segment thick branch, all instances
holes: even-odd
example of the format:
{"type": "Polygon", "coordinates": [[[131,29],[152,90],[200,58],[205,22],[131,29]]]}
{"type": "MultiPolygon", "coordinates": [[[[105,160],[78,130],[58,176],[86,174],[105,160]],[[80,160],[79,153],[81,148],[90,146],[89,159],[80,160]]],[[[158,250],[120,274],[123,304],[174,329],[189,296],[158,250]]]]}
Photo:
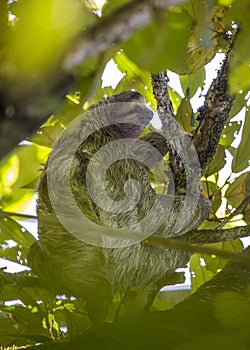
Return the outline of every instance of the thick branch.
{"type": "Polygon", "coordinates": [[[179,4],[181,0],[166,0],[162,1],[146,0],[135,0],[122,6],[115,12],[103,17],[98,23],[98,24],[86,30],[76,41],[70,52],[65,57],[63,65],[66,70],[71,69],[84,61],[88,58],[96,55],[99,53],[103,52],[113,45],[125,41],[137,30],[143,28],[153,20],[154,11],[154,7],[162,7],[167,8],[179,4]]]}
{"type": "Polygon", "coordinates": [[[229,115],[235,96],[229,96],[228,91],[228,71],[229,61],[232,53],[229,51],[220,69],[216,78],[212,83],[206,95],[204,106],[200,110],[200,114],[198,118],[200,122],[193,136],[193,143],[197,151],[202,171],[204,172],[206,167],[212,160],[216,151],[222,131],[229,115]]]}
{"type": "Polygon", "coordinates": [[[221,242],[234,240],[250,236],[250,226],[248,225],[249,226],[244,226],[236,227],[225,229],[211,229],[195,230],[185,233],[181,236],[178,238],[180,239],[187,242],[192,243],[203,244],[207,244],[221,242]]]}
{"type": "Polygon", "coordinates": [[[185,251],[191,253],[189,254],[199,253],[207,255],[214,255],[237,262],[241,264],[250,264],[250,257],[246,256],[236,253],[227,251],[212,247],[204,246],[200,244],[214,243],[224,241],[232,240],[243,237],[246,237],[250,235],[250,227],[246,226],[232,229],[216,231],[214,232],[213,230],[191,231],[185,234],[180,237],[173,239],[168,239],[157,236],[152,236],[147,239],[145,243],[155,246],[159,246],[181,250],[185,251]],[[202,234],[206,237],[203,240],[202,234]],[[225,232],[223,231],[229,231],[229,233],[225,232]]]}
{"type": "Polygon", "coordinates": [[[159,73],[154,73],[151,75],[152,79],[152,84],[154,96],[157,102],[157,111],[160,119],[162,123],[162,129],[165,138],[164,143],[166,144],[166,148],[169,152],[169,165],[171,169],[174,179],[176,192],[181,191],[186,188],[186,181],[185,166],[183,162],[184,157],[182,157],[184,149],[183,148],[183,135],[180,130],[174,116],[172,105],[168,92],[168,83],[169,79],[166,72],[161,72],[159,73]]]}

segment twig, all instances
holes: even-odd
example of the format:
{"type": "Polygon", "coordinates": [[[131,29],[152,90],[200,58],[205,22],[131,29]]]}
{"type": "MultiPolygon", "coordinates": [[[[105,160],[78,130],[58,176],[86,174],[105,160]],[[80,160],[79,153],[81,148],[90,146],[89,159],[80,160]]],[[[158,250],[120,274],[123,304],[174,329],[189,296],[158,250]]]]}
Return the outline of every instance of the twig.
{"type": "Polygon", "coordinates": [[[223,221],[223,222],[219,224],[218,229],[221,229],[235,216],[242,213],[242,212],[248,204],[249,202],[250,204],[250,195],[248,196],[247,196],[233,212],[227,217],[223,221]]]}
{"type": "Polygon", "coordinates": [[[28,214],[16,213],[4,211],[0,210],[0,218],[3,218],[7,216],[8,217],[14,217],[28,219],[35,219],[36,221],[37,217],[37,216],[32,215],[28,214]]]}

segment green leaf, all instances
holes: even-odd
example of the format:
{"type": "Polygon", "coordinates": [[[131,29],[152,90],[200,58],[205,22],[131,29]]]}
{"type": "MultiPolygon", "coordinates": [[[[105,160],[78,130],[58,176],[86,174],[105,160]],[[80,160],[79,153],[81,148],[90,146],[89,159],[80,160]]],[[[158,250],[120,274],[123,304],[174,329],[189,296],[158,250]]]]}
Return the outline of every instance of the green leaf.
{"type": "Polygon", "coordinates": [[[173,108],[175,114],[176,113],[182,101],[182,99],[181,95],[178,94],[175,90],[170,87],[168,87],[168,91],[173,108]]]}
{"type": "Polygon", "coordinates": [[[43,1],[30,1],[12,2],[12,12],[18,16],[18,21],[12,22],[12,33],[8,38],[6,54],[7,54],[7,62],[14,66],[19,73],[19,77],[26,78],[23,82],[27,82],[29,76],[32,82],[43,75],[49,75],[51,71],[48,67],[52,68],[59,57],[82,27],[93,22],[93,14],[88,11],[84,11],[78,0],[69,1],[54,2],[50,0],[43,1]]]}
{"type": "MultiPolygon", "coordinates": [[[[226,264],[228,260],[223,258],[212,255],[211,256],[207,255],[203,255],[196,253],[191,257],[190,262],[190,268],[192,287],[192,293],[196,291],[200,286],[209,280],[215,275],[222,270],[222,269],[226,264]]],[[[215,243],[207,245],[207,246],[237,253],[243,251],[243,245],[240,240],[236,240],[231,242],[225,242],[215,243]]]]}
{"type": "MultiPolygon", "coordinates": [[[[239,64],[235,64],[235,66],[231,66],[231,72],[229,76],[229,91],[231,94],[235,94],[240,93],[238,92],[242,90],[249,89],[250,87],[250,73],[249,58],[246,58],[244,61],[239,64]]],[[[240,44],[243,45],[247,45],[243,43],[242,43],[240,44]]],[[[248,46],[250,44],[248,43],[247,43],[248,46]]]]}
{"type": "Polygon", "coordinates": [[[226,148],[229,147],[234,140],[238,133],[241,127],[241,122],[238,122],[234,121],[236,122],[231,122],[227,123],[225,127],[222,132],[219,143],[226,148]]]}
{"type": "Polygon", "coordinates": [[[233,172],[239,172],[245,169],[249,164],[249,149],[250,129],[250,111],[248,110],[245,116],[245,120],[243,128],[241,141],[240,144],[236,150],[234,152],[231,148],[230,150],[233,154],[232,168],[233,172]]]}
{"type": "Polygon", "coordinates": [[[15,329],[18,329],[18,331],[12,332],[14,339],[18,339],[17,344],[27,344],[27,340],[30,340],[34,342],[41,341],[45,341],[45,337],[50,339],[49,331],[44,328],[42,323],[43,319],[43,315],[35,310],[29,308],[29,309],[21,305],[17,305],[7,306],[0,305],[0,309],[3,311],[6,311],[10,313],[12,317],[12,321],[15,329]],[[20,339],[19,339],[18,335],[20,335],[20,339]]]}
{"type": "Polygon", "coordinates": [[[171,71],[186,73],[187,69],[187,35],[190,23],[189,16],[179,7],[174,7],[165,12],[158,12],[156,15],[155,22],[143,29],[134,33],[130,39],[123,45],[123,48],[128,57],[134,60],[138,66],[149,71],[160,71],[168,69],[173,70],[171,71]]]}
{"type": "Polygon", "coordinates": [[[29,138],[29,141],[38,145],[44,146],[50,148],[52,148],[53,145],[60,134],[63,130],[63,129],[60,123],[58,121],[58,124],[53,126],[43,126],[34,134],[29,138]]]}
{"type": "Polygon", "coordinates": [[[18,223],[12,219],[10,218],[5,218],[0,220],[0,231],[10,239],[14,241],[19,245],[28,250],[29,247],[35,240],[34,236],[30,233],[18,223]]]}
{"type": "MultiPolygon", "coordinates": [[[[17,189],[17,190],[13,192],[7,196],[4,196],[2,200],[2,206],[3,210],[14,213],[17,212],[21,212],[25,210],[29,207],[34,196],[34,189],[17,189]]],[[[34,184],[35,184],[37,183],[37,179],[34,184]]]]}
{"type": "Polygon", "coordinates": [[[213,273],[206,268],[206,266],[202,266],[201,263],[201,259],[204,257],[200,254],[196,253],[197,254],[192,255],[190,261],[191,284],[191,290],[193,294],[201,285],[202,285],[209,280],[214,276],[214,273],[213,273]]]}
{"type": "Polygon", "coordinates": [[[156,102],[153,95],[151,81],[151,77],[150,73],[145,71],[141,69],[132,61],[126,56],[124,52],[119,52],[115,55],[114,60],[121,72],[125,73],[124,77],[120,81],[115,91],[118,92],[126,90],[129,88],[134,89],[141,93],[145,98],[147,102],[150,102],[151,107],[156,107],[156,102]]]}
{"type": "MultiPolygon", "coordinates": [[[[16,166],[19,165],[18,176],[12,186],[12,189],[15,190],[19,188],[23,188],[27,184],[34,180],[34,179],[38,178],[39,174],[39,170],[41,169],[41,162],[45,161],[50,151],[47,147],[41,147],[37,145],[31,144],[29,145],[22,145],[16,148],[15,151],[9,157],[13,157],[13,154],[18,158],[18,162],[16,162],[16,166]]],[[[8,161],[8,157],[0,162],[0,169],[6,166],[6,162],[8,161]]]]}
{"type": "Polygon", "coordinates": [[[0,164],[0,170],[1,168],[0,177],[0,189],[3,194],[6,191],[17,181],[19,174],[19,160],[18,156],[14,153],[15,154],[12,154],[3,161],[0,164]]]}
{"type": "Polygon", "coordinates": [[[10,261],[17,263],[23,264],[25,265],[24,261],[27,252],[26,251],[24,255],[24,252],[21,246],[14,246],[16,247],[7,248],[3,248],[5,249],[0,248],[0,258],[5,258],[10,261]]]}
{"type": "Polygon", "coordinates": [[[230,183],[230,184],[225,193],[225,197],[227,198],[227,202],[233,206],[236,209],[245,198],[247,194],[246,193],[246,188],[249,178],[249,173],[244,173],[234,180],[234,182],[230,183]]]}
{"type": "Polygon", "coordinates": [[[240,294],[234,291],[229,291],[218,294],[215,299],[215,313],[217,318],[223,326],[230,330],[240,329],[243,330],[247,330],[248,326],[250,322],[250,309],[249,296],[240,294]]]}
{"type": "Polygon", "coordinates": [[[234,2],[232,6],[229,8],[227,16],[229,21],[237,23],[240,28],[235,39],[234,46],[234,54],[230,62],[229,87],[230,93],[235,94],[242,90],[248,90],[250,86],[250,72],[249,61],[250,57],[249,48],[249,31],[250,29],[248,11],[249,13],[249,1],[239,0],[234,2]]]}
{"type": "MultiPolygon", "coordinates": [[[[210,271],[215,274],[221,271],[226,264],[228,260],[220,257],[210,256],[206,255],[208,256],[204,256],[204,259],[206,264],[206,268],[210,271]]],[[[234,240],[236,241],[221,242],[207,245],[210,247],[216,248],[232,252],[238,253],[243,251],[243,245],[241,241],[242,240],[234,240]]]]}
{"type": "Polygon", "coordinates": [[[189,72],[193,73],[212,60],[215,55],[216,54],[219,42],[223,43],[223,39],[225,36],[225,9],[221,6],[216,5],[216,1],[202,1],[190,0],[183,5],[191,19],[189,34],[188,50],[189,58],[189,72]]]}
{"type": "Polygon", "coordinates": [[[208,166],[206,169],[206,176],[209,176],[216,173],[221,169],[223,168],[226,162],[225,158],[226,158],[225,152],[225,148],[221,145],[219,144],[217,148],[216,153],[213,160],[212,161],[208,166]]]}
{"type": "Polygon", "coordinates": [[[156,298],[153,303],[151,309],[153,311],[163,311],[171,309],[173,306],[173,305],[162,299],[156,298]]]}
{"type": "Polygon", "coordinates": [[[197,73],[186,75],[181,75],[180,77],[180,81],[184,94],[191,98],[195,95],[196,92],[199,87],[202,89],[203,89],[204,83],[206,76],[206,72],[204,67],[200,69],[196,72],[197,73]]]}
{"type": "Polygon", "coordinates": [[[221,191],[217,191],[213,199],[212,204],[212,210],[214,214],[214,216],[221,205],[222,201],[222,198],[221,191]]]}
{"type": "MultiPolygon", "coordinates": [[[[0,318],[0,336],[1,346],[6,347],[14,342],[15,342],[16,338],[17,338],[15,334],[16,332],[16,324],[10,319],[11,318],[6,316],[6,318],[0,318]]],[[[22,344],[18,344],[21,345],[26,345],[27,343],[28,342],[24,340],[22,344]]],[[[10,349],[12,348],[8,348],[6,349],[10,349]]],[[[0,315],[2,314],[1,312],[0,315]]]]}
{"type": "Polygon", "coordinates": [[[209,197],[213,195],[218,191],[218,187],[216,183],[213,182],[206,179],[207,180],[202,181],[203,192],[206,197],[209,197]]]}
{"type": "Polygon", "coordinates": [[[229,115],[229,119],[230,119],[234,116],[239,113],[244,106],[246,106],[246,101],[247,103],[245,96],[246,98],[247,91],[241,93],[237,93],[230,111],[229,115]]]}
{"type": "Polygon", "coordinates": [[[176,119],[176,120],[183,128],[186,132],[192,132],[193,128],[191,124],[193,114],[193,110],[191,104],[190,105],[190,100],[188,97],[184,97],[186,98],[183,98],[177,112],[176,119]]]}

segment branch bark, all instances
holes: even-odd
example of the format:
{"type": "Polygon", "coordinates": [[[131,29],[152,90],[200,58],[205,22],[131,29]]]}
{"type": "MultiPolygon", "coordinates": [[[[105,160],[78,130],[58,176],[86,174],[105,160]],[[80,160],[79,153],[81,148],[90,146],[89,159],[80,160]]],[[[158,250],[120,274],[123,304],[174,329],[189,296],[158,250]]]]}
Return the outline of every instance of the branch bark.
{"type": "Polygon", "coordinates": [[[225,229],[209,229],[195,230],[185,233],[181,236],[179,238],[184,241],[194,244],[206,244],[215,243],[234,240],[250,236],[250,226],[248,225],[249,226],[244,226],[236,227],[225,229]]]}
{"type": "Polygon", "coordinates": [[[200,110],[200,114],[198,118],[199,124],[193,136],[192,141],[197,151],[202,171],[204,173],[207,166],[213,158],[217,149],[221,133],[228,118],[235,96],[229,96],[228,91],[228,73],[229,61],[233,51],[229,51],[216,77],[212,83],[206,95],[204,104],[200,110]]]}
{"type": "Polygon", "coordinates": [[[248,237],[250,234],[250,226],[246,226],[225,230],[214,231],[212,230],[201,230],[203,231],[196,230],[188,232],[181,236],[177,238],[173,239],[168,239],[157,236],[152,236],[148,238],[145,242],[151,245],[156,246],[160,246],[173,249],[182,250],[191,254],[198,253],[209,255],[214,255],[218,256],[222,258],[229,259],[236,262],[244,265],[246,264],[250,264],[250,257],[216,248],[209,246],[203,246],[203,244],[215,243],[225,241],[233,240],[244,237],[248,237]]]}
{"type": "Polygon", "coordinates": [[[180,192],[185,191],[186,185],[186,178],[185,165],[183,161],[186,157],[181,157],[184,151],[183,138],[183,133],[181,133],[180,129],[177,122],[176,122],[169,94],[168,93],[168,83],[169,79],[166,72],[161,72],[159,73],[152,73],[151,77],[154,96],[157,102],[157,111],[162,124],[162,129],[164,136],[163,141],[166,146],[166,149],[169,153],[169,165],[171,169],[173,176],[175,184],[175,189],[176,193],[180,192]]]}
{"type": "Polygon", "coordinates": [[[88,29],[77,39],[69,53],[66,56],[63,63],[63,67],[66,71],[70,70],[90,57],[97,55],[99,53],[103,52],[113,45],[125,41],[136,31],[143,28],[151,22],[154,18],[154,8],[162,8],[167,9],[168,7],[177,5],[183,1],[181,0],[163,0],[159,1],[155,0],[135,0],[119,8],[115,12],[103,17],[98,23],[98,24],[88,29]]]}

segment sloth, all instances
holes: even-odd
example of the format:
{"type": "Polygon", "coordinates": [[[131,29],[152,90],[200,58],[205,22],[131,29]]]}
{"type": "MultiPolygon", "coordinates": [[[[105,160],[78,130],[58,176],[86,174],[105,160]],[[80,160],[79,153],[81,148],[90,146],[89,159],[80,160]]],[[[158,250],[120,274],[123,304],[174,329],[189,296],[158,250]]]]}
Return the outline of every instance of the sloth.
{"type": "Polygon", "coordinates": [[[143,134],[153,117],[153,112],[146,104],[141,94],[135,91],[127,91],[103,99],[71,123],[57,140],[41,175],[38,186],[38,203],[37,207],[39,239],[29,248],[28,261],[34,272],[45,286],[57,294],[65,294],[85,301],[89,316],[95,323],[104,319],[113,296],[117,293],[124,293],[135,286],[148,286],[187,262],[189,257],[188,253],[149,244],[143,239],[153,234],[168,238],[176,236],[198,227],[207,218],[210,208],[210,201],[200,194],[195,205],[195,211],[190,210],[190,215],[181,215],[185,196],[172,193],[165,202],[157,194],[149,178],[150,170],[164,157],[168,150],[161,133],[154,132],[143,134]],[[97,235],[100,226],[107,234],[107,239],[92,239],[92,232],[96,228],[97,235]],[[73,223],[72,230],[60,219],[67,219],[69,223],[73,223]],[[113,237],[117,231],[121,232],[118,241],[113,237]],[[79,211],[86,220],[86,225],[79,218],[79,211]],[[88,222],[95,224],[92,229],[88,230],[88,222]],[[178,229],[174,228],[179,219],[178,229]],[[97,156],[99,150],[104,150],[97,156]]]}

